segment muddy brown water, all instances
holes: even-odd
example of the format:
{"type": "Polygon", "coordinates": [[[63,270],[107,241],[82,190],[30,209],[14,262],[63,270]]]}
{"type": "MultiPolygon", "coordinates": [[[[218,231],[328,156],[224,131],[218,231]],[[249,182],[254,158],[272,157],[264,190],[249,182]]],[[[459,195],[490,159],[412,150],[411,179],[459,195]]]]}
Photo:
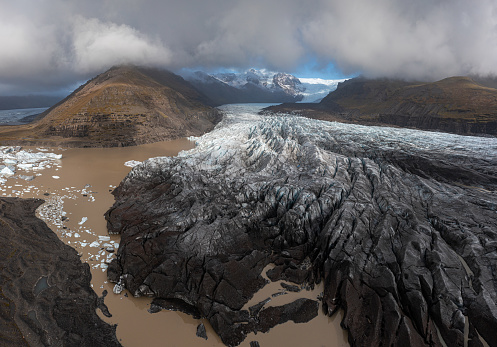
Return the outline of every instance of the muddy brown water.
{"type": "MultiPolygon", "coordinates": [[[[63,158],[50,168],[38,171],[39,175],[32,182],[13,177],[1,186],[0,195],[43,198],[48,201],[38,209],[38,214],[65,243],[75,248],[81,256],[82,261],[87,262],[91,266],[93,288],[99,296],[105,289],[109,293],[104,300],[113,317],[107,318],[98,311],[101,318],[111,324],[117,324],[117,336],[124,347],[145,346],[224,346],[205,319],[195,319],[183,313],[167,311],[152,314],[147,311],[151,303],[151,298],[134,298],[126,290],[118,295],[112,293],[113,284],[106,281],[105,263],[109,262],[114,255],[104,248],[117,248],[120,237],[116,235],[108,236],[104,214],[114,201],[111,192],[131,169],[123,164],[131,160],[141,161],[158,156],[174,156],[180,151],[194,148],[194,143],[186,139],[180,139],[133,147],[117,148],[50,148],[49,152],[62,154],[63,158]],[[207,328],[208,341],[196,336],[196,328],[202,322],[207,328]]],[[[298,324],[290,322],[277,326],[266,333],[250,334],[240,346],[248,347],[251,341],[258,341],[261,347],[272,346],[324,346],[335,347],[348,346],[346,332],[340,328],[341,313],[331,318],[324,315],[320,309],[319,316],[308,323],[298,324]]],[[[267,285],[257,293],[247,306],[252,305],[270,297],[273,299],[266,306],[282,305],[301,297],[316,299],[322,290],[320,286],[311,291],[304,290],[299,293],[290,293],[272,298],[272,294],[283,291],[279,281],[267,285]]]]}

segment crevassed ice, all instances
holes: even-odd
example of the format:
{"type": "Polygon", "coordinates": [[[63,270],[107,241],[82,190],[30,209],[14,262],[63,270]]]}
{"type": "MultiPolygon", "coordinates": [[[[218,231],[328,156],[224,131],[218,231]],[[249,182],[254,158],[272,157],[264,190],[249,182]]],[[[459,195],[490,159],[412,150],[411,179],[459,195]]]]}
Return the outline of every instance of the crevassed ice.
{"type": "MultiPolygon", "coordinates": [[[[233,171],[233,175],[240,174],[237,170],[249,167],[263,155],[268,155],[278,162],[303,158],[296,151],[306,151],[317,159],[317,162],[329,160],[326,156],[327,151],[346,156],[365,156],[376,151],[412,154],[429,158],[432,154],[447,159],[456,158],[458,162],[478,160],[493,165],[497,162],[497,138],[475,137],[428,131],[374,126],[365,126],[315,120],[293,115],[259,115],[258,112],[268,104],[236,104],[219,107],[225,114],[222,120],[213,131],[197,138],[191,138],[197,144],[194,149],[181,152],[178,156],[181,160],[178,170],[185,165],[208,171],[222,170],[233,171]]],[[[144,165],[149,169],[153,167],[167,166],[178,163],[167,158],[153,158],[136,167],[133,174],[148,175],[147,170],[141,170],[144,165]]]]}

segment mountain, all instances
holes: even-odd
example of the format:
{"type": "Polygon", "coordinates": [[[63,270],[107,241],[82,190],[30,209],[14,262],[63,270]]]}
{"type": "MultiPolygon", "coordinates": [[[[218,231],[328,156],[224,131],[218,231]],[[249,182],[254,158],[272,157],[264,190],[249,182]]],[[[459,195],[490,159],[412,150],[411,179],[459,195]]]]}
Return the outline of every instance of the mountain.
{"type": "Polygon", "coordinates": [[[374,125],[390,125],[430,130],[436,130],[460,134],[482,134],[497,135],[497,89],[485,86],[468,77],[451,77],[433,83],[409,82],[398,80],[356,78],[339,83],[338,88],[316,105],[309,104],[287,105],[271,108],[272,112],[296,112],[314,118],[374,125]]]}
{"type": "Polygon", "coordinates": [[[271,103],[294,102],[300,101],[303,97],[300,93],[302,89],[300,81],[295,77],[291,75],[280,73],[267,73],[252,69],[242,74],[226,73],[210,75],[200,71],[195,72],[184,77],[199,91],[207,96],[212,100],[213,105],[218,106],[223,104],[238,103],[271,103]]]}
{"type": "Polygon", "coordinates": [[[58,96],[36,95],[28,95],[26,96],[0,96],[0,110],[22,109],[29,108],[35,108],[50,107],[60,101],[63,97],[58,96]]]}
{"type": "Polygon", "coordinates": [[[5,127],[0,128],[0,140],[2,144],[13,143],[59,145],[82,147],[100,147],[127,146],[193,135],[197,136],[212,129],[220,118],[219,112],[208,106],[209,99],[200,93],[181,77],[168,71],[134,66],[120,66],[112,68],[89,81],[59,103],[40,115],[36,121],[28,125],[5,127]]]}
{"type": "Polygon", "coordinates": [[[183,76],[194,85],[196,89],[210,98],[216,106],[233,103],[275,103],[316,102],[321,101],[327,94],[336,89],[338,83],[344,81],[344,79],[336,80],[328,80],[316,78],[298,78],[290,74],[279,72],[272,72],[265,70],[251,69],[241,73],[219,73],[210,75],[204,72],[199,71],[183,76]]]}

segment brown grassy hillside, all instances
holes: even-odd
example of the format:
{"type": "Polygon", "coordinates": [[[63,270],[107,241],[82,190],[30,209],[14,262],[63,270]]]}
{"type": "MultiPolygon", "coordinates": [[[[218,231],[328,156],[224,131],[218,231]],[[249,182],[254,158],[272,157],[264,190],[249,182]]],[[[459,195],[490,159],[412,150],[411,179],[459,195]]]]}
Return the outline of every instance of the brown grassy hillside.
{"type": "Polygon", "coordinates": [[[356,78],[340,83],[336,91],[332,92],[318,104],[307,104],[285,105],[274,107],[270,111],[285,112],[295,112],[314,118],[377,125],[391,125],[431,130],[436,130],[462,134],[482,134],[497,135],[497,89],[485,86],[468,77],[451,77],[433,83],[410,82],[382,79],[373,80],[362,78],[356,78]]]}
{"type": "Polygon", "coordinates": [[[207,99],[180,77],[168,71],[130,66],[121,66],[112,68],[89,81],[59,103],[44,113],[33,123],[21,126],[8,126],[0,127],[0,144],[11,144],[15,143],[91,147],[124,146],[194,135],[199,135],[212,129],[219,118],[217,111],[206,105],[207,99]]]}

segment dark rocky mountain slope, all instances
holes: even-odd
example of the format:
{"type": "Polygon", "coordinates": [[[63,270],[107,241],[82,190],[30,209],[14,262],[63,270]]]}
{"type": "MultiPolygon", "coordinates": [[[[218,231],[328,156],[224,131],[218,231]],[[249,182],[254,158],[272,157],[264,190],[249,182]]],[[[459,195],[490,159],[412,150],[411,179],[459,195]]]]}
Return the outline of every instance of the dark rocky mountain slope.
{"type": "Polygon", "coordinates": [[[452,77],[437,82],[429,83],[410,82],[391,80],[373,80],[362,78],[355,78],[339,84],[337,90],[331,93],[318,104],[296,105],[284,105],[268,108],[272,112],[291,112],[318,119],[342,121],[354,123],[376,125],[389,125],[429,130],[435,130],[460,134],[480,134],[497,135],[497,89],[485,86],[467,77],[452,77]]]}
{"type": "Polygon", "coordinates": [[[210,101],[179,76],[164,70],[126,66],[119,66],[102,73],[82,86],[58,104],[41,114],[38,120],[28,125],[0,127],[0,144],[30,144],[59,145],[83,147],[98,147],[127,146],[193,135],[197,136],[211,130],[219,120],[219,112],[205,104],[210,101]]]}
{"type": "Polygon", "coordinates": [[[97,306],[102,305],[90,285],[91,275],[89,265],[82,263],[76,251],[59,240],[46,224],[35,216],[35,209],[44,201],[32,199],[26,200],[15,198],[0,198],[0,345],[5,347],[34,346],[121,346],[116,337],[115,327],[107,324],[100,319],[96,312],[97,306]]]}
{"type": "MultiPolygon", "coordinates": [[[[266,284],[261,272],[269,263],[275,266],[266,273],[270,279],[310,285],[324,282],[323,308],[330,316],[339,309],[346,310],[342,324],[349,332],[351,346],[474,346],[482,346],[481,338],[492,347],[497,346],[497,274],[495,270],[497,255],[497,140],[493,138],[469,137],[404,129],[372,127],[318,121],[300,117],[249,116],[243,111],[240,116],[228,114],[214,131],[200,138],[195,149],[180,157],[151,159],[133,169],[114,192],[116,203],[106,214],[109,232],[122,234],[117,258],[109,265],[108,278],[117,283],[116,290],[126,287],[132,294],[156,297],[161,303],[172,302],[208,319],[227,345],[238,345],[249,331],[261,331],[261,317],[265,303],[246,311],[243,307],[255,293],[266,284]]],[[[269,320],[278,321],[278,316],[270,316],[269,320]]]]}

